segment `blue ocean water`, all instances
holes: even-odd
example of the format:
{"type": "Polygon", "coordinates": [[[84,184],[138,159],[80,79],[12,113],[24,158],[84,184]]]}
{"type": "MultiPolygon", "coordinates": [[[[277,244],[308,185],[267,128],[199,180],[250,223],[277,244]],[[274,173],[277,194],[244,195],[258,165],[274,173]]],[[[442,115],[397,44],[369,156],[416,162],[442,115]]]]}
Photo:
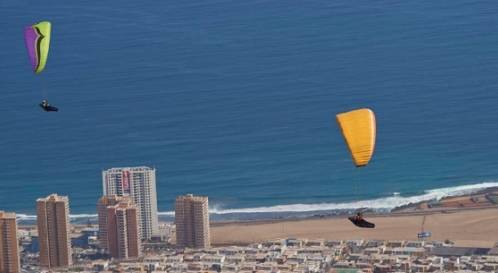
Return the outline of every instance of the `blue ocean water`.
{"type": "Polygon", "coordinates": [[[95,213],[95,203],[101,193],[101,170],[112,167],[145,165],[157,167],[158,204],[160,211],[171,211],[175,195],[187,193],[207,195],[214,210],[225,211],[290,205],[296,212],[310,204],[341,204],[364,200],[384,200],[396,192],[407,198],[426,194],[427,190],[460,186],[498,180],[498,76],[498,5],[493,1],[463,0],[421,1],[367,0],[265,1],[212,0],[198,1],[29,1],[8,0],[0,2],[0,97],[3,105],[0,120],[0,209],[33,214],[36,198],[53,192],[69,195],[73,214],[95,213]],[[376,153],[369,167],[355,170],[334,119],[334,114],[359,107],[369,107],[375,110],[378,124],[376,153]],[[46,70],[40,75],[33,75],[24,46],[23,26],[49,19],[53,25],[51,50],[46,70]],[[43,113],[36,104],[45,96],[62,110],[58,113],[43,113]]]}

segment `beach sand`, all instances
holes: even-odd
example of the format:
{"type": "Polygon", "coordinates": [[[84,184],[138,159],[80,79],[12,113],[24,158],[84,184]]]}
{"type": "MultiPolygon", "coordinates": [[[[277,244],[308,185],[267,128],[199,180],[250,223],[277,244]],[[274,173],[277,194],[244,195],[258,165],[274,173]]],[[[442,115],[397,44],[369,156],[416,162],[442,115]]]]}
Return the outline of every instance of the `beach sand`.
{"type": "MultiPolygon", "coordinates": [[[[246,245],[251,243],[274,239],[292,237],[296,238],[341,240],[360,239],[403,240],[417,240],[417,233],[421,231],[423,215],[407,215],[365,216],[366,219],[376,224],[376,229],[361,229],[353,226],[346,217],[273,222],[216,223],[212,225],[211,230],[212,241],[213,245],[246,245]]],[[[498,208],[488,209],[464,210],[447,213],[434,213],[426,215],[425,226],[425,231],[432,231],[432,240],[444,240],[449,239],[459,246],[486,247],[492,247],[498,240],[498,208]]]]}

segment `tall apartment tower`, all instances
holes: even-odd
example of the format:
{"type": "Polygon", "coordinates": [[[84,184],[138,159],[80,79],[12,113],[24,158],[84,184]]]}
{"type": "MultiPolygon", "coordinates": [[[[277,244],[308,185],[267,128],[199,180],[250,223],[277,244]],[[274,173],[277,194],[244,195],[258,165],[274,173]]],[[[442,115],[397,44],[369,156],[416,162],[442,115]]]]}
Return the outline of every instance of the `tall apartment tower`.
{"type": "Polygon", "coordinates": [[[103,171],[103,189],[104,195],[130,196],[138,208],[140,222],[139,222],[141,237],[143,239],[149,239],[154,235],[159,235],[157,209],[156,186],[156,173],[155,169],[147,167],[127,167],[125,168],[114,168],[103,171]]]}
{"type": "Polygon", "coordinates": [[[176,197],[175,210],[176,238],[178,246],[182,247],[201,248],[210,248],[209,212],[208,207],[208,197],[198,196],[194,196],[191,194],[176,197]]]}
{"type": "Polygon", "coordinates": [[[19,273],[21,272],[19,251],[17,233],[17,228],[16,213],[8,213],[0,210],[0,272],[5,273],[19,273]]]}
{"type": "Polygon", "coordinates": [[[37,201],[37,221],[40,251],[40,266],[50,268],[70,266],[72,263],[72,256],[70,234],[69,205],[69,200],[67,196],[59,196],[56,194],[52,194],[45,198],[39,198],[37,201]]]}
{"type": "Polygon", "coordinates": [[[108,240],[107,233],[108,235],[107,226],[107,207],[116,205],[120,202],[126,202],[132,198],[128,196],[106,195],[99,199],[97,203],[98,223],[99,226],[98,235],[99,244],[101,248],[108,250],[108,240]]]}
{"type": "Polygon", "coordinates": [[[141,255],[141,243],[138,210],[131,197],[127,196],[122,197],[114,195],[110,196],[103,196],[98,202],[99,234],[99,239],[101,247],[105,248],[112,257],[122,259],[137,257],[141,255]]]}

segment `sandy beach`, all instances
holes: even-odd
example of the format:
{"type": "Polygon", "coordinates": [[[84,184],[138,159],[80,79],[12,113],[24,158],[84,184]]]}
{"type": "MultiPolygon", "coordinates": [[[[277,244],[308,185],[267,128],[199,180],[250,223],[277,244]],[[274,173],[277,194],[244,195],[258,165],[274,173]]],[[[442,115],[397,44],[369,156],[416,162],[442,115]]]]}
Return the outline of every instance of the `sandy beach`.
{"type": "MultiPolygon", "coordinates": [[[[223,245],[234,244],[241,245],[268,240],[288,237],[315,239],[335,239],[340,240],[363,239],[400,240],[417,240],[417,233],[421,231],[423,215],[415,215],[405,214],[399,215],[394,214],[390,215],[364,216],[370,221],[376,224],[376,229],[361,229],[352,225],[345,217],[288,221],[227,223],[217,223],[212,225],[211,232],[213,245],[223,245]]],[[[461,210],[448,213],[435,212],[426,213],[425,230],[432,232],[432,240],[444,240],[448,239],[454,242],[459,246],[492,247],[498,240],[498,208],[489,208],[487,209],[461,210]]]]}

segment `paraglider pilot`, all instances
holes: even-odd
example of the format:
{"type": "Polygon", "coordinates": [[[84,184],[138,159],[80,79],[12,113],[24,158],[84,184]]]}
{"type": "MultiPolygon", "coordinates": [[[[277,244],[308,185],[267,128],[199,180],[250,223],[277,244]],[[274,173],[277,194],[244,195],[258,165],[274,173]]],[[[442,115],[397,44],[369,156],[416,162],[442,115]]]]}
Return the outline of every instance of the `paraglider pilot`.
{"type": "Polygon", "coordinates": [[[40,104],[39,104],[42,109],[47,112],[57,112],[58,110],[58,108],[54,106],[51,106],[45,98],[40,104]]]}
{"type": "Polygon", "coordinates": [[[354,216],[352,216],[348,218],[353,224],[361,228],[375,228],[375,224],[369,222],[364,219],[361,212],[359,212],[354,216]]]}

